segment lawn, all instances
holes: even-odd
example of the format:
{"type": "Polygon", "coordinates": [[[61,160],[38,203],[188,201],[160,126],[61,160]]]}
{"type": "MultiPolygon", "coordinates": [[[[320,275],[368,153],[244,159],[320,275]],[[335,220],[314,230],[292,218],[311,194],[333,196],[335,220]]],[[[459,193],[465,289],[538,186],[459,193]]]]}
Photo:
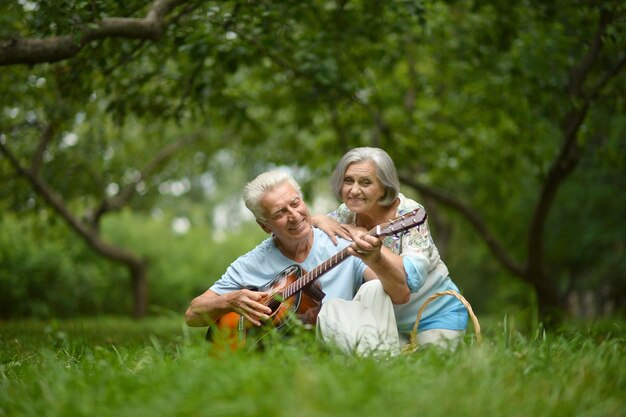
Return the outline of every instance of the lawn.
{"type": "Polygon", "coordinates": [[[555,334],[538,331],[526,336],[497,320],[483,325],[483,342],[480,346],[470,334],[457,352],[427,349],[393,358],[368,359],[345,356],[318,346],[310,335],[302,335],[253,353],[217,351],[204,342],[202,329],[188,329],[179,317],[152,317],[139,321],[123,318],[96,318],[68,320],[0,322],[0,416],[214,416],[295,416],[299,417],[336,416],[447,416],[574,416],[597,417],[626,416],[626,332],[623,320],[596,325],[573,325],[555,334]]]}

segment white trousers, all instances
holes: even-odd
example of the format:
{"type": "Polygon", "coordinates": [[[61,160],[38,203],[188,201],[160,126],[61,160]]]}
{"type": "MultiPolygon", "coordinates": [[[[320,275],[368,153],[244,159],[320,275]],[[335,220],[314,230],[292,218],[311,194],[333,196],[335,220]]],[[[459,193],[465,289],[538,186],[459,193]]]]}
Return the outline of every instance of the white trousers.
{"type": "MultiPolygon", "coordinates": [[[[465,331],[461,331],[442,329],[433,329],[431,330],[427,330],[417,333],[416,337],[418,346],[430,344],[440,347],[450,349],[455,349],[463,339],[465,331]]],[[[400,341],[401,347],[410,343],[410,336],[407,334],[400,334],[400,341]]]]}
{"type": "Polygon", "coordinates": [[[361,356],[384,353],[395,354],[399,353],[400,347],[399,337],[392,302],[379,280],[372,280],[362,285],[352,301],[340,299],[333,299],[323,304],[317,319],[317,336],[325,343],[336,346],[345,353],[355,353],[361,356]]]}
{"type": "MultiPolygon", "coordinates": [[[[383,288],[380,280],[372,280],[362,285],[352,301],[340,299],[333,299],[323,304],[317,319],[317,337],[325,343],[338,347],[342,352],[350,354],[355,353],[360,356],[365,356],[375,354],[398,354],[403,346],[409,343],[409,335],[398,333],[393,306],[390,298],[383,288]]],[[[416,335],[419,346],[430,344],[445,348],[455,349],[462,340],[466,331],[460,331],[441,329],[433,329],[420,332],[416,335]]]]}

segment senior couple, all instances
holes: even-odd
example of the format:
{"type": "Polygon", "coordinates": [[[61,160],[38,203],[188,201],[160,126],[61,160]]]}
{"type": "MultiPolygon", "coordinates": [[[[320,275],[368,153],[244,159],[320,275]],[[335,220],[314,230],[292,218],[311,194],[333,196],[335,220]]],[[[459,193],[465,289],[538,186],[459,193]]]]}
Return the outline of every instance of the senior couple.
{"type": "MultiPolygon", "coordinates": [[[[205,292],[192,300],[184,316],[188,326],[208,326],[228,313],[234,313],[250,326],[260,326],[271,317],[272,310],[265,301],[270,293],[266,286],[282,271],[295,264],[307,271],[314,270],[344,249],[348,256],[316,280],[324,294],[316,317],[317,337],[325,343],[334,345],[346,353],[354,353],[361,356],[382,353],[396,354],[408,340],[419,310],[430,295],[443,290],[458,291],[431,237],[427,222],[396,236],[378,237],[367,232],[397,217],[424,207],[399,192],[399,181],[393,161],[382,148],[353,148],[341,158],[331,177],[331,187],[336,198],[342,202],[338,209],[326,215],[311,216],[305,203],[299,185],[292,177],[282,171],[272,171],[261,174],[244,187],[244,201],[259,225],[270,237],[249,252],[235,260],[221,277],[205,292]]],[[[419,324],[417,340],[420,345],[454,346],[463,338],[469,317],[462,303],[454,297],[439,297],[425,308],[419,324]]]]}

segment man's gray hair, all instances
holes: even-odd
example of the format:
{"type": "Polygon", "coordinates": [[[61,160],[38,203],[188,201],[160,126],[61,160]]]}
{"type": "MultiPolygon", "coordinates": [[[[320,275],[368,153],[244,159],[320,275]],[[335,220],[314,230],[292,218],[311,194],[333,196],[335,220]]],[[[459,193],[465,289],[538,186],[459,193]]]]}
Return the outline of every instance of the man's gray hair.
{"type": "Polygon", "coordinates": [[[383,206],[389,206],[397,199],[400,188],[400,185],[396,169],[392,159],[385,151],[379,148],[367,147],[357,147],[347,152],[340,160],[336,166],[331,177],[331,189],[334,196],[340,201],[342,200],[341,191],[344,179],[345,172],[350,164],[368,161],[374,162],[376,169],[376,175],[383,185],[385,192],[379,203],[383,206]]]}
{"type": "Polygon", "coordinates": [[[252,213],[258,221],[264,222],[266,221],[264,209],[260,203],[266,193],[278,185],[286,182],[292,185],[302,199],[302,192],[300,186],[292,176],[286,172],[281,170],[272,170],[259,175],[245,186],[243,192],[243,197],[245,205],[252,213]]]}

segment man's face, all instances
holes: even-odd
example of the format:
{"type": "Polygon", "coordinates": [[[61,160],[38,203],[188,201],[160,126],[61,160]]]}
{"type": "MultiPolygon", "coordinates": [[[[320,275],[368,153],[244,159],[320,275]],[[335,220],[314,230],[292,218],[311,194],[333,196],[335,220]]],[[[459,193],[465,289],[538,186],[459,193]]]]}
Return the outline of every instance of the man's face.
{"type": "Polygon", "coordinates": [[[283,182],[265,194],[261,201],[266,221],[262,223],[258,222],[264,230],[269,233],[274,233],[277,238],[283,242],[303,239],[308,238],[311,230],[311,221],[309,212],[307,206],[293,186],[288,182],[283,182]]]}

